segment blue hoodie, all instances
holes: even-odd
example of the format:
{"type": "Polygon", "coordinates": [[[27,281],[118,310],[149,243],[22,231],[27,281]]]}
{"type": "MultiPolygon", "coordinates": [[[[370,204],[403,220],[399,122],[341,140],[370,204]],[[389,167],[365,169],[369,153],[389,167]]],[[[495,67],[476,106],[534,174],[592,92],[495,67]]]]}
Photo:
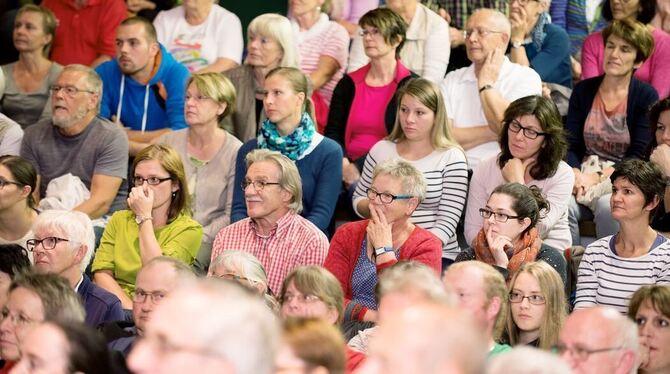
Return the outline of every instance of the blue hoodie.
{"type": "Polygon", "coordinates": [[[123,75],[116,59],[103,63],[95,69],[103,81],[103,93],[100,111],[100,116],[111,120],[112,116],[120,117],[121,123],[133,130],[143,131],[151,131],[166,128],[177,130],[187,127],[184,117],[184,100],[186,85],[189,75],[187,68],[173,58],[171,54],[160,44],[161,63],[158,70],[150,80],[148,85],[141,84],[130,77],[123,75]],[[167,98],[161,98],[158,93],[161,84],[167,94],[167,98]],[[123,100],[119,109],[119,103],[121,95],[123,100]],[[120,108],[121,115],[117,115],[120,108]]]}

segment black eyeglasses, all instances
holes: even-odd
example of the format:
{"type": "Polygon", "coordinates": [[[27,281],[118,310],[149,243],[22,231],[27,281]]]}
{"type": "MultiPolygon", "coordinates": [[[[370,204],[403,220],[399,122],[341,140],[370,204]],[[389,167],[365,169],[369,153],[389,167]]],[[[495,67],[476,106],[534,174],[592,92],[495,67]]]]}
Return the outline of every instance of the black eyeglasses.
{"type": "Polygon", "coordinates": [[[14,185],[22,187],[24,185],[16,182],[0,179],[0,189],[4,188],[7,185],[14,185]]]}
{"type": "Polygon", "coordinates": [[[281,183],[277,182],[270,182],[261,180],[249,181],[251,180],[246,180],[241,183],[241,187],[244,191],[249,185],[253,185],[254,189],[257,191],[261,191],[268,185],[281,185],[281,183]]]}
{"type": "Polygon", "coordinates": [[[494,212],[488,209],[484,208],[480,208],[479,211],[480,215],[485,219],[489,219],[493,214],[495,220],[499,222],[503,223],[508,221],[508,219],[513,218],[517,219],[521,218],[520,216],[516,216],[510,215],[503,213],[494,212]]]}
{"type": "Polygon", "coordinates": [[[67,96],[72,97],[76,95],[77,93],[82,92],[94,94],[97,93],[91,90],[80,89],[74,86],[63,86],[53,85],[49,87],[49,88],[52,94],[55,95],[60,91],[63,90],[67,96]]]}
{"type": "Polygon", "coordinates": [[[523,131],[523,135],[527,138],[530,139],[535,139],[539,136],[544,136],[548,133],[543,132],[539,132],[530,128],[522,126],[518,121],[514,120],[512,120],[509,124],[509,128],[508,126],[509,131],[510,131],[514,133],[518,133],[519,131],[523,131]]]}
{"type": "Polygon", "coordinates": [[[29,251],[33,252],[37,246],[41,244],[44,250],[51,250],[55,248],[58,243],[63,241],[68,242],[71,240],[55,237],[47,237],[43,239],[30,239],[26,241],[26,246],[29,251]]]}
{"type": "Polygon", "coordinates": [[[529,303],[535,305],[544,305],[546,301],[543,295],[533,294],[526,296],[519,292],[513,291],[509,295],[509,301],[512,303],[522,303],[524,299],[528,299],[529,303]]]}
{"type": "Polygon", "coordinates": [[[144,303],[147,300],[148,296],[155,305],[162,300],[167,294],[163,291],[147,292],[140,289],[136,289],[133,295],[133,301],[140,303],[144,303]]]}
{"type": "Polygon", "coordinates": [[[556,352],[560,355],[564,354],[565,352],[569,352],[579,361],[585,361],[590,355],[600,353],[614,351],[623,349],[624,347],[619,346],[617,347],[613,347],[597,349],[591,349],[583,347],[578,346],[572,347],[568,347],[566,344],[558,343],[552,347],[552,350],[556,352]]]}
{"type": "Polygon", "coordinates": [[[137,176],[136,175],[133,179],[133,185],[137,187],[142,186],[145,181],[150,185],[158,185],[165,181],[173,179],[170,177],[165,178],[153,177],[145,178],[137,176]]]}
{"type": "Polygon", "coordinates": [[[383,204],[389,204],[396,200],[407,200],[412,198],[412,195],[394,195],[389,193],[383,192],[379,192],[372,188],[368,188],[366,191],[367,196],[370,201],[374,200],[378,197],[383,204]]]}

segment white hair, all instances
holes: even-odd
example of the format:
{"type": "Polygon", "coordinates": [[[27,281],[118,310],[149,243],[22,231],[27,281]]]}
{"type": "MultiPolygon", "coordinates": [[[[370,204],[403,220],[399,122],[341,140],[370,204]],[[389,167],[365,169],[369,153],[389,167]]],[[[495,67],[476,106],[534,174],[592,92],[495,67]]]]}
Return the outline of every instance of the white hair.
{"type": "Polygon", "coordinates": [[[80,264],[80,269],[82,273],[85,271],[91,259],[95,249],[95,235],[91,219],[84,213],[78,211],[56,210],[47,210],[38,215],[32,227],[32,232],[42,231],[46,231],[56,236],[69,240],[69,245],[73,252],[77,250],[81,244],[86,246],[86,252],[80,264]]]}
{"type": "Polygon", "coordinates": [[[505,374],[509,373],[524,374],[571,374],[572,370],[565,361],[562,360],[560,356],[536,348],[525,346],[517,346],[510,351],[499,355],[492,359],[487,366],[486,374],[505,374]]]}
{"type": "Polygon", "coordinates": [[[229,250],[221,253],[213,262],[210,267],[210,273],[213,273],[216,268],[221,267],[229,271],[239,271],[241,274],[255,284],[261,283],[265,288],[265,292],[267,292],[268,284],[266,271],[260,261],[253,255],[247,252],[235,250],[229,250]]]}

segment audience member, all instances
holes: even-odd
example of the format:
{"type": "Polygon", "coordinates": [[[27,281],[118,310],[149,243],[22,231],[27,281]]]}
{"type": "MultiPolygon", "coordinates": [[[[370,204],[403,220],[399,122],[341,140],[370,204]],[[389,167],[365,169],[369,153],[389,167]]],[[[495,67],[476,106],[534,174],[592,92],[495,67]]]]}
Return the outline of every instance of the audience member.
{"type": "Polygon", "coordinates": [[[346,360],[345,353],[345,343],[343,337],[336,327],[323,320],[306,318],[291,318],[283,322],[282,343],[275,359],[275,372],[294,372],[302,369],[306,372],[315,372],[325,374],[331,374],[344,373],[346,360]]]}
{"type": "Polygon", "coordinates": [[[504,278],[499,272],[491,266],[477,261],[467,261],[469,262],[453,263],[444,274],[444,282],[447,289],[456,294],[459,308],[473,317],[485,338],[485,343],[480,344],[480,349],[485,349],[489,358],[512,349],[509,345],[498,343],[506,321],[508,311],[507,298],[507,291],[504,278]]]}
{"type": "MultiPolygon", "coordinates": [[[[277,294],[286,275],[298,265],[322,264],[328,251],[328,241],[325,235],[311,222],[299,215],[303,208],[302,185],[299,173],[295,163],[281,153],[264,149],[259,149],[245,155],[247,170],[243,181],[240,186],[244,192],[244,199],[249,217],[223,228],[216,236],[212,251],[212,260],[226,250],[240,250],[251,253],[260,260],[268,274],[268,284],[273,293],[277,294]]],[[[325,167],[322,163],[313,167],[325,167]]]]}
{"type": "Polygon", "coordinates": [[[86,314],[85,322],[92,327],[96,327],[101,323],[124,319],[124,314],[118,297],[92,283],[88,275],[84,273],[90,262],[95,249],[95,236],[91,220],[83,213],[75,211],[50,210],[44,212],[38,216],[33,225],[33,238],[27,241],[28,250],[33,253],[36,271],[40,272],[57,274],[65,278],[81,298],[86,314]]]}
{"type": "Polygon", "coordinates": [[[28,256],[28,252],[21,246],[14,244],[0,244],[0,310],[4,307],[8,297],[8,292],[12,281],[16,275],[28,270],[31,266],[30,260],[28,256]]]}
{"type": "MultiPolygon", "coordinates": [[[[630,1],[624,4],[614,4],[614,0],[607,0],[603,2],[602,17],[609,22],[626,20],[630,22],[638,22],[645,24],[653,39],[653,49],[646,53],[645,59],[636,61],[636,69],[633,74],[636,78],[653,86],[661,97],[667,96],[670,92],[670,35],[661,29],[649,25],[655,14],[656,0],[638,0],[630,1]]],[[[608,49],[612,48],[604,31],[598,31],[589,35],[584,41],[581,57],[581,65],[582,79],[586,79],[604,74],[607,70],[606,64],[608,49]]],[[[624,36],[616,35],[632,44],[633,48],[639,50],[645,47],[641,41],[628,39],[624,36]]]]}
{"type": "Polygon", "coordinates": [[[254,18],[249,25],[247,31],[247,46],[245,64],[224,72],[235,88],[236,94],[236,103],[235,110],[224,121],[224,127],[244,143],[257,136],[260,126],[267,118],[263,105],[264,94],[263,90],[266,74],[277,67],[299,67],[299,60],[297,46],[291,25],[287,18],[278,14],[266,13],[254,18]]]}
{"type": "Polygon", "coordinates": [[[360,18],[369,11],[378,7],[380,3],[378,0],[332,0],[329,15],[330,19],[334,20],[346,29],[351,37],[354,37],[358,29],[358,23],[360,18]]]}
{"type": "Polygon", "coordinates": [[[184,112],[188,128],[165,134],[156,139],[155,143],[164,143],[174,147],[181,157],[189,187],[191,203],[190,207],[193,218],[203,226],[203,241],[195,261],[195,267],[206,272],[211,256],[211,248],[215,235],[224,227],[230,223],[235,176],[235,162],[238,151],[242,144],[239,140],[217,126],[221,119],[229,115],[235,107],[235,89],[227,78],[217,73],[201,73],[193,76],[188,80],[184,112]]]}
{"type": "Polygon", "coordinates": [[[485,205],[487,200],[495,188],[505,183],[517,183],[540,188],[551,208],[538,222],[537,226],[539,237],[545,244],[559,250],[564,250],[572,245],[568,220],[568,207],[574,183],[574,176],[568,164],[563,161],[567,151],[567,141],[560,115],[555,105],[550,99],[539,96],[529,96],[513,101],[505,112],[499,141],[501,152],[497,155],[482,161],[475,169],[470,183],[465,221],[465,236],[467,243],[472,243],[482,226],[479,209],[485,205]]]}
{"type": "Polygon", "coordinates": [[[32,238],[32,225],[38,214],[33,194],[37,185],[37,173],[31,163],[21,157],[5,155],[0,157],[0,244],[16,244],[26,248],[26,240],[32,238]]]}
{"type": "Polygon", "coordinates": [[[666,286],[649,285],[639,288],[632,296],[628,309],[628,315],[638,326],[638,333],[640,341],[640,358],[641,364],[639,372],[646,374],[662,374],[670,371],[670,356],[668,351],[670,347],[670,334],[668,334],[667,323],[670,318],[670,287],[666,286]]]}
{"type": "Polygon", "coordinates": [[[198,1],[187,1],[171,9],[160,12],[153,22],[156,29],[158,41],[173,55],[176,60],[186,66],[191,73],[204,73],[209,72],[220,73],[235,67],[240,64],[244,45],[242,34],[242,27],[238,16],[210,0],[200,0],[198,1]]]}
{"type": "Polygon", "coordinates": [[[125,128],[129,143],[130,154],[134,156],[157,137],[171,130],[178,130],[187,127],[184,116],[184,98],[189,71],[181,64],[175,60],[165,47],[158,43],[154,26],[148,20],[138,17],[132,17],[123,21],[116,31],[116,59],[100,65],[96,70],[104,83],[104,90],[100,110],[100,116],[111,120],[125,128]]]}
{"type": "Polygon", "coordinates": [[[499,355],[488,363],[486,373],[489,374],[506,374],[510,373],[521,374],[536,374],[540,373],[547,374],[573,374],[572,370],[561,358],[554,354],[536,348],[525,346],[514,347],[510,352],[503,355],[499,355]]]}
{"type": "Polygon", "coordinates": [[[19,344],[34,325],[45,320],[61,319],[67,322],[83,322],[85,315],[80,299],[65,279],[53,274],[25,273],[15,276],[10,286],[7,301],[0,313],[0,357],[6,361],[0,371],[4,374],[18,362],[21,357],[21,353],[19,349],[19,344]]]}
{"type": "Polygon", "coordinates": [[[483,220],[482,226],[473,239],[471,246],[461,252],[455,262],[477,260],[491,265],[503,275],[507,280],[511,279],[523,264],[538,261],[544,261],[556,270],[565,284],[567,277],[566,261],[561,251],[543,242],[537,224],[551,208],[541,190],[535,185],[528,187],[519,183],[507,183],[497,186],[492,192],[486,204],[479,209],[479,213],[483,220]]]}
{"type": "MultiPolygon", "coordinates": [[[[402,49],[399,48],[399,58],[406,67],[413,72],[431,81],[438,83],[442,81],[446,73],[451,49],[449,47],[449,24],[444,19],[417,0],[395,0],[386,2],[386,6],[401,17],[407,25],[406,35],[403,41],[402,49]]],[[[369,57],[363,35],[354,37],[347,71],[352,72],[357,70],[368,63],[369,57]]]]}
{"type": "Polygon", "coordinates": [[[442,255],[443,266],[452,261],[460,251],[456,236],[456,230],[465,203],[468,186],[468,179],[467,165],[464,152],[453,139],[444,106],[444,100],[438,86],[424,78],[411,81],[398,91],[399,105],[394,130],[385,140],[381,140],[373,146],[366,158],[362,174],[353,196],[353,205],[358,216],[370,218],[369,201],[366,194],[371,185],[371,178],[377,164],[387,160],[401,158],[409,163],[422,173],[426,181],[426,198],[412,214],[412,221],[421,227],[427,229],[441,240],[443,249],[442,255]]]}
{"type": "Polygon", "coordinates": [[[613,219],[619,223],[619,231],[614,235],[603,237],[588,246],[581,259],[578,272],[575,308],[586,308],[596,305],[608,305],[624,314],[632,294],[640,287],[647,284],[670,284],[670,241],[649,226],[650,220],[661,201],[665,185],[661,171],[652,163],[639,160],[626,160],[619,164],[611,176],[612,186],[611,203],[613,219]]]}
{"type": "MultiPolygon", "coordinates": [[[[264,81],[264,95],[263,104],[268,117],[262,124],[257,138],[250,140],[241,147],[237,155],[235,175],[235,186],[240,186],[245,179],[245,156],[255,149],[266,149],[279,152],[295,163],[302,182],[302,196],[301,203],[303,207],[301,215],[326,233],[334,213],[342,178],[340,172],[341,150],[333,140],[324,137],[316,131],[309,79],[299,69],[280,67],[269,72],[264,81]]],[[[233,204],[231,221],[236,222],[248,216],[249,212],[245,205],[245,190],[235,187],[233,193],[233,204]]]]}
{"type": "Polygon", "coordinates": [[[125,310],[131,308],[136,276],[139,269],[151,259],[163,255],[175,258],[189,265],[193,263],[201,244],[202,234],[202,226],[190,217],[188,212],[189,194],[184,169],[178,153],[172,148],[166,145],[152,145],[142,150],[135,158],[132,167],[133,185],[128,198],[129,209],[116,212],[107,224],[93,262],[92,269],[96,284],[118,296],[125,310]]]}
{"type": "Polygon", "coordinates": [[[466,151],[469,167],[474,169],[480,161],[496,154],[499,150],[497,142],[501,128],[504,113],[510,102],[525,96],[540,94],[542,89],[541,78],[531,68],[510,62],[503,54],[507,48],[511,33],[511,24],[502,12],[490,9],[481,9],[474,12],[467,21],[465,42],[468,58],[472,63],[469,67],[450,72],[442,83],[441,87],[446,103],[447,113],[453,126],[455,138],[466,151]]]}
{"type": "Polygon", "coordinates": [[[41,5],[51,10],[54,14],[58,25],[53,43],[53,48],[51,54],[52,59],[61,65],[78,64],[88,65],[94,67],[111,59],[114,55],[115,32],[120,23],[127,17],[126,7],[123,0],[86,0],[82,1],[72,0],[43,0],[41,5]]]}
{"type": "Polygon", "coordinates": [[[143,339],[139,340],[129,358],[129,367],[136,374],[152,373],[156,374],[194,371],[195,367],[199,373],[269,374],[273,372],[273,362],[279,342],[280,332],[278,324],[271,311],[264,307],[261,300],[236,284],[214,280],[203,280],[193,285],[179,288],[163,300],[147,325],[143,339]]]}
{"type": "Polygon", "coordinates": [[[509,284],[509,293],[510,313],[507,319],[506,334],[509,343],[514,346],[519,345],[531,346],[545,350],[550,350],[557,342],[560,329],[566,316],[567,308],[564,289],[565,285],[556,271],[546,263],[540,262],[524,263],[511,280],[509,284]]]}
{"type": "Polygon", "coordinates": [[[559,340],[555,349],[568,364],[575,374],[627,374],[636,373],[639,365],[639,353],[637,330],[634,323],[613,309],[605,307],[595,307],[576,311],[568,316],[560,331],[559,340]]]}
{"type": "Polygon", "coordinates": [[[659,98],[654,88],[632,76],[635,68],[648,57],[653,47],[653,40],[646,26],[640,23],[623,19],[613,21],[603,32],[603,37],[607,44],[603,75],[585,80],[576,85],[571,97],[566,125],[569,135],[569,148],[567,160],[575,174],[575,183],[569,209],[569,219],[573,245],[580,244],[579,221],[593,217],[596,227],[596,237],[600,238],[616,233],[617,226],[609,212],[610,185],[607,179],[614,170],[613,164],[628,158],[643,158],[650,138],[647,114],[648,108],[659,98]]]}
{"type": "Polygon", "coordinates": [[[237,282],[244,286],[249,287],[263,297],[268,307],[275,312],[279,312],[280,305],[273,295],[268,286],[267,274],[263,266],[257,258],[250,253],[236,250],[229,250],[221,253],[212,263],[208,276],[220,278],[237,282]]]}
{"type": "Polygon", "coordinates": [[[510,13],[511,33],[510,37],[511,41],[510,60],[515,63],[525,66],[529,66],[538,73],[543,82],[558,84],[572,89],[572,76],[570,54],[570,41],[567,33],[563,27],[553,24],[549,11],[551,0],[516,0],[509,3],[510,13]]]}
{"type": "Polygon", "coordinates": [[[370,219],[348,223],[341,226],[334,235],[324,266],[337,277],[344,291],[347,310],[346,317],[360,321],[376,321],[378,307],[374,292],[380,271],[405,259],[423,262],[439,274],[441,269],[442,244],[438,238],[427,230],[412,223],[410,219],[415,209],[424,201],[426,194],[426,183],[421,172],[404,160],[390,160],[377,165],[373,173],[371,187],[366,190],[369,201],[370,219]]]}
{"type": "MultiPolygon", "coordinates": [[[[16,122],[2,113],[0,113],[0,155],[20,155],[20,149],[23,137],[23,131],[20,125],[16,122]]],[[[0,104],[4,93],[5,85],[5,75],[2,69],[0,71],[0,104]]]]}
{"type": "Polygon", "coordinates": [[[14,46],[20,52],[18,61],[1,66],[5,76],[4,93],[0,102],[2,113],[18,123],[24,128],[41,120],[51,118],[51,105],[49,89],[56,81],[62,70],[62,66],[48,59],[54,39],[57,24],[53,13],[47,8],[26,3],[18,12],[14,21],[13,40],[14,46]]]}
{"type": "Polygon", "coordinates": [[[97,117],[102,89],[102,81],[95,71],[83,65],[70,65],[65,67],[54,85],[50,87],[53,113],[50,120],[41,122],[26,129],[22,145],[21,156],[32,162],[37,171],[39,183],[36,195],[44,199],[50,182],[69,173],[78,178],[90,192],[90,198],[81,197],[81,202],[73,208],[85,213],[93,219],[103,216],[123,208],[127,193],[128,144],[124,133],[112,123],[97,117]]]}
{"type": "Polygon", "coordinates": [[[102,338],[90,327],[81,323],[50,321],[40,324],[27,332],[20,342],[21,359],[12,370],[11,374],[31,374],[41,372],[56,374],[79,373],[111,374],[115,373],[111,365],[109,354],[102,338]]]}
{"type": "Polygon", "coordinates": [[[651,140],[648,150],[649,160],[658,165],[666,179],[666,185],[663,197],[663,204],[658,210],[652,221],[652,228],[663,233],[667,236],[670,231],[670,186],[667,182],[670,175],[670,97],[659,101],[653,105],[649,112],[649,116],[651,132],[651,140]]]}
{"type": "Polygon", "coordinates": [[[333,94],[325,135],[339,143],[344,153],[343,164],[343,175],[345,186],[349,188],[357,183],[367,153],[376,142],[384,138],[391,129],[395,120],[397,101],[395,94],[398,88],[403,87],[409,80],[412,74],[397,58],[405,40],[406,25],[401,17],[389,9],[379,8],[366,13],[359,21],[366,55],[370,58],[370,62],[361,68],[344,76],[338,83],[333,94]]]}

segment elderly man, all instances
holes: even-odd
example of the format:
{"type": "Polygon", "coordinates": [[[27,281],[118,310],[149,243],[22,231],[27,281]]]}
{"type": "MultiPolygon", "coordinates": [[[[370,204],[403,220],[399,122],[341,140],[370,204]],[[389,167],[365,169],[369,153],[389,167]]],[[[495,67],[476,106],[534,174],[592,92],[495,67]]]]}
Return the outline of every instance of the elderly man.
{"type": "Polygon", "coordinates": [[[498,270],[487,264],[476,261],[467,261],[465,262],[455,263],[448,268],[443,279],[446,287],[457,295],[459,307],[473,316],[486,336],[487,349],[489,358],[512,348],[508,345],[495,342],[500,336],[506,320],[507,310],[507,292],[505,280],[498,270]]]}
{"type": "Polygon", "coordinates": [[[94,219],[125,208],[127,193],[128,145],[124,132],[113,124],[97,116],[102,87],[102,82],[94,70],[82,65],[67,65],[62,71],[51,91],[52,118],[26,128],[22,144],[21,156],[32,162],[38,172],[39,180],[37,196],[44,197],[50,181],[69,173],[79,178],[90,192],[90,196],[73,207],[94,219]]]}
{"type": "Polygon", "coordinates": [[[151,260],[141,268],[136,277],[136,285],[132,308],[133,322],[124,321],[120,320],[103,326],[102,330],[107,339],[109,348],[113,350],[121,352],[123,356],[127,357],[132,348],[137,336],[143,337],[145,329],[153,314],[154,310],[164,298],[176,289],[178,285],[183,285],[196,280],[196,276],[189,266],[178,260],[167,256],[159,256],[151,260]]]}
{"type": "Polygon", "coordinates": [[[185,87],[189,74],[187,69],[173,58],[171,54],[157,42],[156,31],[152,23],[142,17],[133,17],[122,21],[116,32],[116,59],[100,65],[96,70],[104,82],[104,92],[100,111],[100,115],[126,127],[130,146],[130,154],[134,155],[165,132],[186,128],[184,116],[184,105],[185,87]]]}
{"type": "Polygon", "coordinates": [[[224,228],[217,235],[213,244],[211,257],[212,261],[224,250],[239,250],[250,252],[260,260],[268,275],[268,284],[273,293],[278,295],[285,276],[295,267],[301,265],[322,265],[326,257],[329,245],[327,238],[315,225],[299,215],[302,208],[302,192],[300,175],[293,161],[278,152],[261,149],[249,153],[246,157],[247,171],[243,185],[248,217],[224,228]]]}
{"type": "Polygon", "coordinates": [[[638,331],[635,323],[614,309],[607,307],[592,307],[594,308],[576,310],[568,316],[560,332],[557,350],[575,373],[580,374],[623,374],[636,373],[639,365],[638,331]]]}
{"type": "Polygon", "coordinates": [[[64,277],[79,295],[82,300],[86,313],[86,323],[95,327],[104,322],[125,319],[120,300],[113,294],[95,285],[84,272],[90,261],[94,250],[95,236],[90,218],[84,214],[76,211],[48,210],[39,215],[33,225],[34,239],[27,240],[27,247],[34,255],[34,265],[37,271],[47,273],[54,273],[64,277]]]}
{"type": "Polygon", "coordinates": [[[504,54],[510,40],[511,30],[510,22],[503,13],[490,9],[481,9],[474,12],[467,22],[465,43],[468,59],[473,63],[468,67],[449,72],[440,86],[444,96],[448,116],[452,124],[455,138],[466,151],[469,167],[474,169],[481,160],[494,156],[499,152],[498,137],[504,112],[511,102],[525,96],[542,94],[542,85],[539,75],[530,68],[510,62],[504,54]]]}
{"type": "Polygon", "coordinates": [[[196,371],[201,374],[269,374],[273,372],[273,359],[278,347],[279,327],[275,316],[257,295],[237,284],[217,279],[208,278],[199,281],[193,285],[180,288],[164,299],[148,323],[143,336],[131,353],[128,361],[129,367],[135,374],[187,373],[196,371]]]}

